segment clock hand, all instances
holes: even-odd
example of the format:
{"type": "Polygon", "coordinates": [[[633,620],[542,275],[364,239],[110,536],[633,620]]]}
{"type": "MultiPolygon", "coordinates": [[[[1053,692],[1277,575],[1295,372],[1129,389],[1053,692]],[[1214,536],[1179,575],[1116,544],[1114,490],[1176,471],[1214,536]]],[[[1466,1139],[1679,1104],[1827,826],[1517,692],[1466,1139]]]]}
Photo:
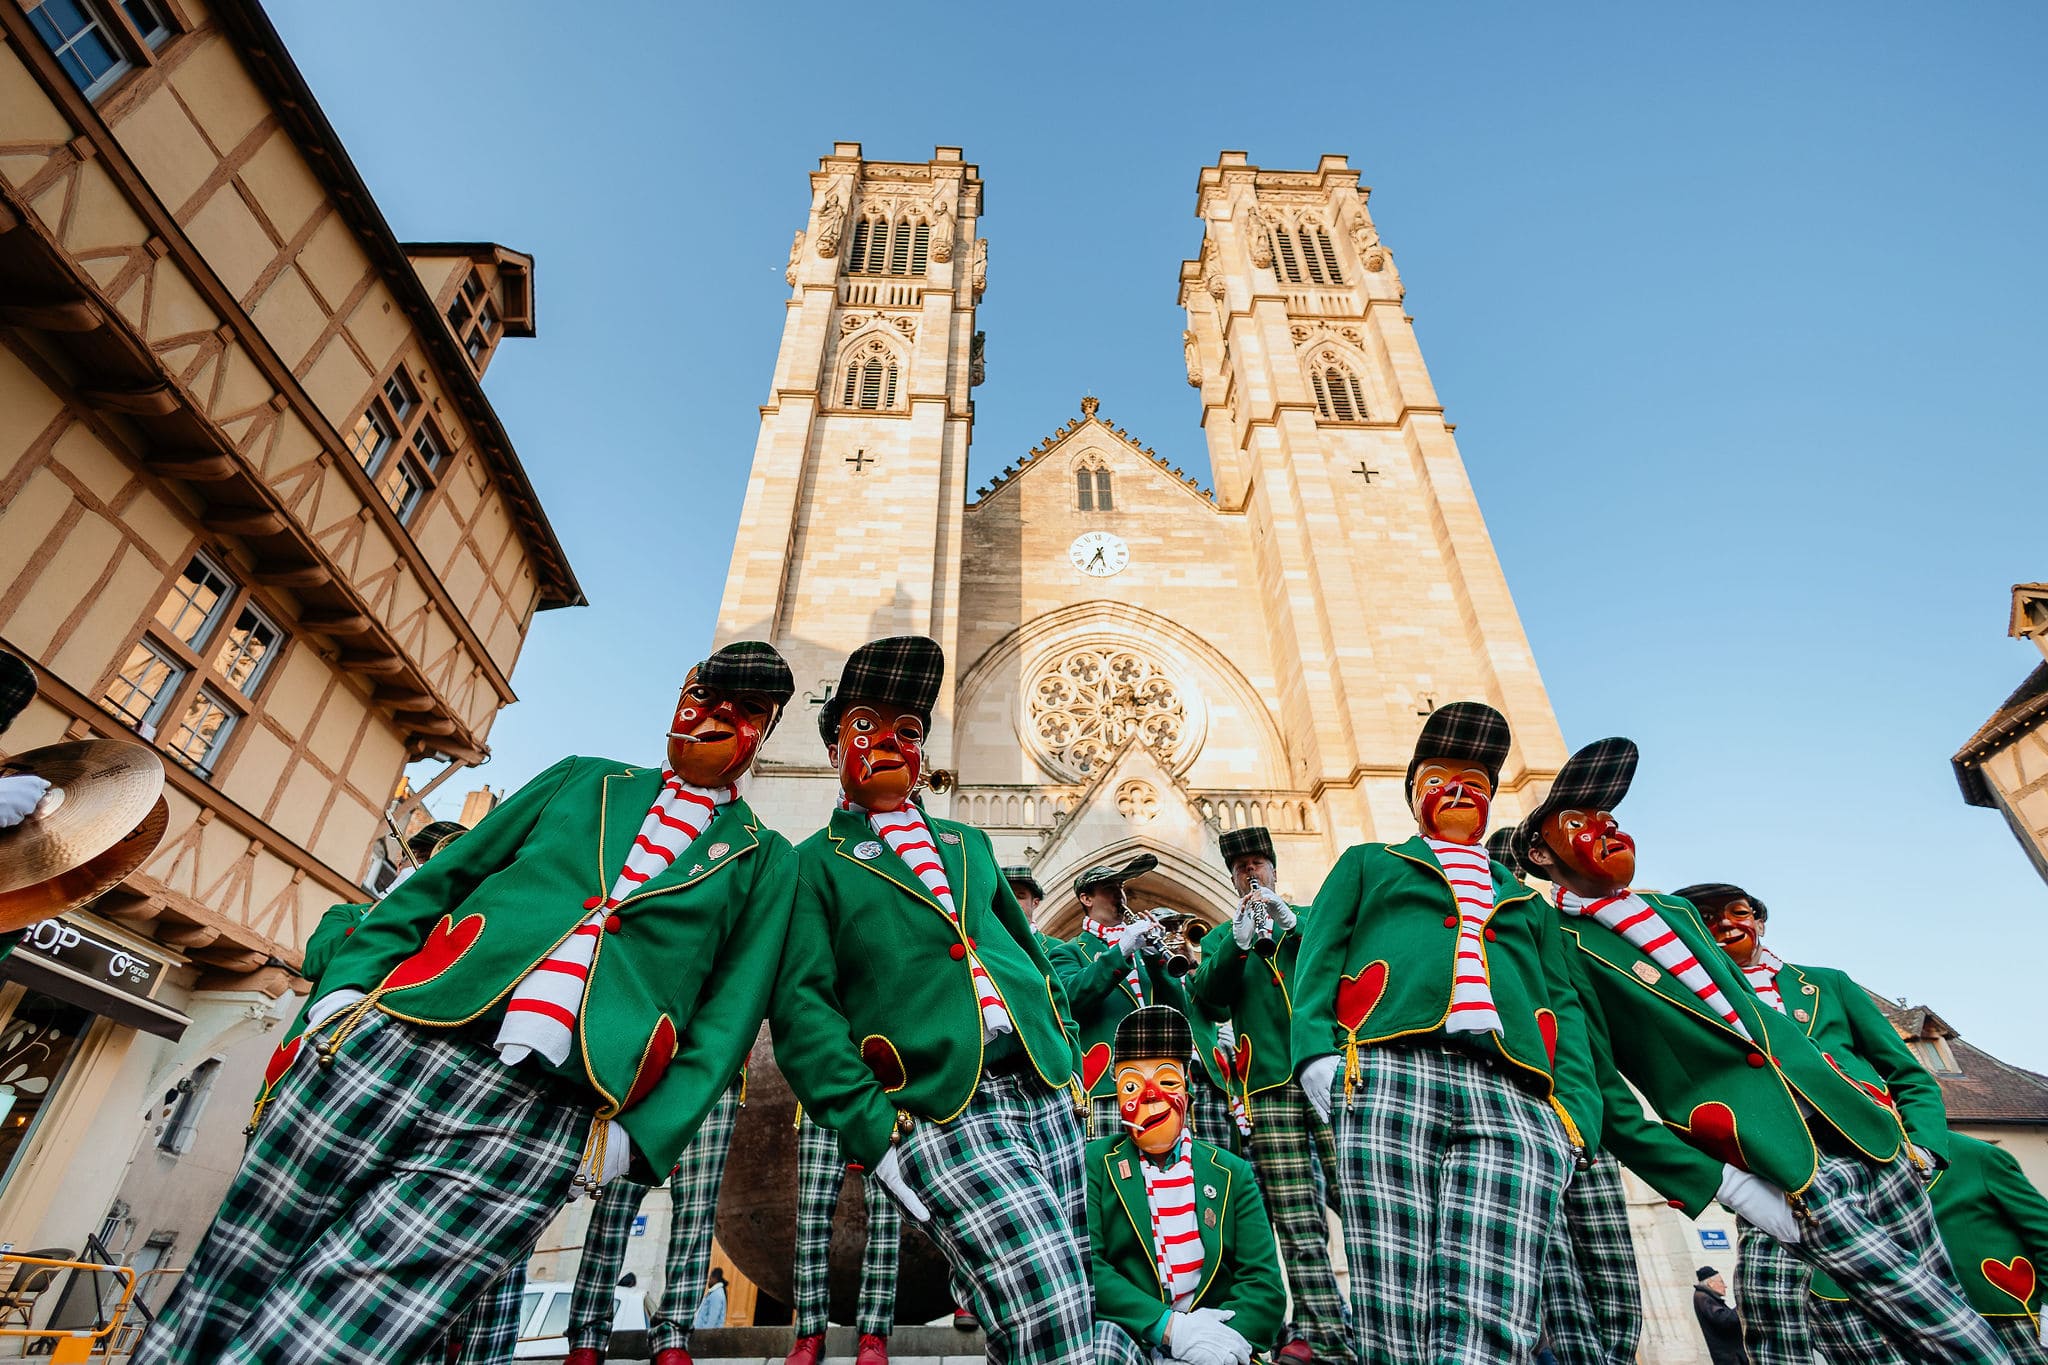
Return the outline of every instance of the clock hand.
{"type": "Polygon", "coordinates": [[[1098,545],[1090,562],[1091,564],[1104,562],[1104,552],[1102,547],[1098,545]]]}

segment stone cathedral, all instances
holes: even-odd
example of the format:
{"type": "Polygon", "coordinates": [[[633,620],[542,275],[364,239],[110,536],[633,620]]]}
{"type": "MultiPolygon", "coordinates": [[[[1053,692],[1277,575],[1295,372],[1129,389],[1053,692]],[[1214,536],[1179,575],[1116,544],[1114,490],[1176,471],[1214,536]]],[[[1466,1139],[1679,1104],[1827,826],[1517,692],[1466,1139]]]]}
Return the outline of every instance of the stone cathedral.
{"type": "Polygon", "coordinates": [[[1048,891],[1046,930],[1073,929],[1072,874],[1106,856],[1151,850],[1161,866],[1133,895],[1218,917],[1233,900],[1215,851],[1218,831],[1251,822],[1274,830],[1284,890],[1307,898],[1345,846],[1410,830],[1402,779],[1422,716],[1440,700],[1484,698],[1510,717],[1518,744],[1504,777],[1498,818],[1518,816],[1567,753],[1404,306],[1399,274],[1373,223],[1357,172],[1332,155],[1312,170],[1264,170],[1231,151],[1200,172],[1190,258],[1177,268],[1187,380],[1196,391],[1215,489],[1201,488],[1087,398],[984,489],[967,486],[981,343],[975,310],[991,278],[979,169],[945,146],[926,162],[867,161],[859,144],[839,143],[811,175],[811,214],[791,247],[787,312],[718,623],[719,639],[768,638],[792,662],[800,695],[767,748],[751,798],[769,822],[797,837],[821,824],[837,789],[810,720],[850,650],[879,634],[927,633],[943,643],[951,666],[933,727],[932,760],[959,772],[960,786],[932,808],[986,828],[1005,862],[1031,864],[1048,891]]]}

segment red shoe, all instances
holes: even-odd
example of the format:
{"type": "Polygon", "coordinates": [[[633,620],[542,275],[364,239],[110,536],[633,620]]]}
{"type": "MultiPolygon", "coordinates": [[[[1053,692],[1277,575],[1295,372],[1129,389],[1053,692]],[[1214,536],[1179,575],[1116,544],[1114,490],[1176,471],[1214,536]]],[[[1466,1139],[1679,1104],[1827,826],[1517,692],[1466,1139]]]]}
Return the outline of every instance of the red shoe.
{"type": "Polygon", "coordinates": [[[955,1305],[953,1317],[953,1325],[955,1329],[964,1332],[972,1332],[979,1329],[980,1323],[973,1311],[965,1305],[955,1305]]]}
{"type": "Polygon", "coordinates": [[[666,1348],[654,1353],[652,1365],[694,1365],[693,1359],[685,1348],[666,1348]]]}
{"type": "Polygon", "coordinates": [[[785,1359],[785,1365],[817,1365],[821,1359],[826,1338],[824,1333],[797,1337],[785,1359]]]}
{"type": "Polygon", "coordinates": [[[1291,1362],[1295,1365],[1313,1365],[1314,1356],[1312,1349],[1305,1339],[1297,1337],[1284,1345],[1274,1353],[1277,1361],[1291,1362]]]}
{"type": "Polygon", "coordinates": [[[856,1365],[888,1365],[889,1360],[887,1338],[872,1334],[862,1334],[859,1341],[856,1365]]]}
{"type": "Polygon", "coordinates": [[[597,1348],[577,1348],[570,1351],[564,1360],[563,1365],[604,1365],[605,1353],[597,1348]]]}

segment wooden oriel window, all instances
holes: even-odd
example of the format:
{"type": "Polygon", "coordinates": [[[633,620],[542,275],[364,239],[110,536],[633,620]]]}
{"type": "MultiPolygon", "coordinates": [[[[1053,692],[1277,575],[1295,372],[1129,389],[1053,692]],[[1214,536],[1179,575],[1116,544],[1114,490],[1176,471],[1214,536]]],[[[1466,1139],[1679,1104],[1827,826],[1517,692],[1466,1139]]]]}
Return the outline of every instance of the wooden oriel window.
{"type": "Polygon", "coordinates": [[[212,777],[230,736],[243,717],[285,642],[283,632],[214,557],[197,553],[167,589],[149,621],[102,692],[100,705],[201,777],[212,777]]]}
{"type": "Polygon", "coordinates": [[[153,53],[175,33],[167,12],[159,0],[42,0],[27,9],[29,23],[79,90],[89,98],[97,98],[133,69],[153,63],[153,53]]]}
{"type": "Polygon", "coordinates": [[[371,479],[381,499],[404,524],[432,491],[449,454],[447,443],[434,426],[417,389],[401,364],[386,380],[345,437],[345,444],[371,479]]]}
{"type": "Polygon", "coordinates": [[[446,312],[447,322],[474,367],[481,370],[490,351],[500,338],[503,328],[502,320],[485,284],[480,270],[472,267],[446,312]]]}

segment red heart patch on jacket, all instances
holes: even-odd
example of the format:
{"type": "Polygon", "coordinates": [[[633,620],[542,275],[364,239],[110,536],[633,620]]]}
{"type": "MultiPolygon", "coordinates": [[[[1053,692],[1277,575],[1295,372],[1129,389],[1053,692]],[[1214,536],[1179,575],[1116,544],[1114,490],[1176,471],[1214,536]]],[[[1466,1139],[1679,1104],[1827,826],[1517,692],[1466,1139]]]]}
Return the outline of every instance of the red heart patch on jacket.
{"type": "Polygon", "coordinates": [[[1745,1172],[1749,1169],[1740,1149],[1735,1115],[1727,1105],[1719,1102],[1707,1102],[1694,1107],[1688,1125],[1672,1125],[1687,1135],[1693,1146],[1745,1172]]]}
{"type": "Polygon", "coordinates": [[[1870,1084],[1849,1075],[1829,1053],[1823,1052],[1823,1057],[1834,1070],[1846,1080],[1878,1103],[1889,1108],[1895,1108],[1895,1102],[1884,1087],[1870,1084]]]}
{"type": "Polygon", "coordinates": [[[1082,1083],[1084,1091],[1092,1093],[1096,1084],[1108,1070],[1111,1062],[1112,1050],[1108,1043],[1097,1043],[1084,1054],[1082,1062],[1082,1083]]]}
{"type": "Polygon", "coordinates": [[[274,1051],[266,1067],[264,1075],[264,1089],[266,1093],[276,1085],[289,1070],[300,1051],[305,1035],[301,1033],[279,1045],[274,1051]]]}
{"type": "Polygon", "coordinates": [[[671,1064],[678,1048],[677,1032],[669,1017],[663,1013],[651,1034],[631,1086],[621,1109],[630,1108],[641,1100],[655,1087],[671,1064]]]}
{"type": "Polygon", "coordinates": [[[899,1055],[891,1042],[881,1035],[871,1035],[862,1042],[861,1056],[886,1093],[892,1093],[901,1089],[907,1084],[907,1075],[899,1055]]]}
{"type": "Polygon", "coordinates": [[[1220,1045],[1212,1049],[1212,1058],[1215,1064],[1218,1075],[1226,1080],[1234,1079],[1234,1060],[1229,1052],[1220,1045]]]}
{"type": "Polygon", "coordinates": [[[1253,1046],[1251,1037],[1247,1035],[1239,1038],[1236,1051],[1237,1074],[1248,1081],[1249,1076],[1253,1046]]]}
{"type": "Polygon", "coordinates": [[[1548,1009],[1539,1009],[1535,1015],[1537,1024],[1550,1065],[1555,1068],[1558,1031],[1556,1014],[1548,1009]]]}
{"type": "Polygon", "coordinates": [[[434,979],[451,968],[474,943],[482,931],[484,920],[480,914],[473,914],[456,923],[445,914],[429,933],[418,951],[392,969],[379,989],[390,991],[418,985],[434,979]]]}
{"type": "Polygon", "coordinates": [[[2037,1272],[2028,1257],[2016,1255],[2009,1263],[1987,1258],[1981,1262],[1980,1269],[1985,1278],[1995,1287],[2017,1299],[2024,1305],[2030,1301],[2037,1287],[2037,1272]]]}
{"type": "Polygon", "coordinates": [[[1355,1034],[1381,999],[1386,985],[1387,964],[1384,959],[1369,964],[1354,976],[1341,977],[1337,990],[1336,1013],[1338,1023],[1349,1033],[1355,1034]]]}

